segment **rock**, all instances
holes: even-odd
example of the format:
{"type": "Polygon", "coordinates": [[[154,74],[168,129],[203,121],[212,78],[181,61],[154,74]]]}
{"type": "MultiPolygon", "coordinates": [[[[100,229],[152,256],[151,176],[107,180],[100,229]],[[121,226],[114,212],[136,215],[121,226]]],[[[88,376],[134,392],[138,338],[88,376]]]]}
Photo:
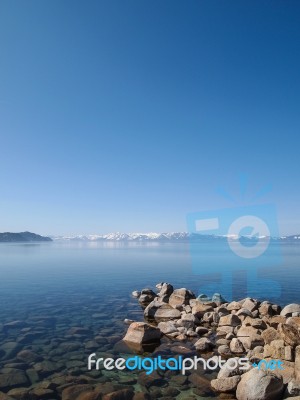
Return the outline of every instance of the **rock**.
{"type": "Polygon", "coordinates": [[[270,318],[269,318],[268,322],[270,326],[276,329],[278,327],[279,323],[286,323],[286,319],[285,317],[276,315],[277,316],[274,316],[270,318]]]}
{"type": "Polygon", "coordinates": [[[200,326],[196,328],[196,333],[201,336],[209,332],[208,328],[200,326]]]}
{"type": "Polygon", "coordinates": [[[132,296],[135,298],[139,298],[141,294],[141,292],[136,290],[132,292],[132,296]]]}
{"type": "Polygon", "coordinates": [[[107,394],[105,394],[102,398],[102,400],[129,400],[133,399],[134,395],[134,391],[132,389],[128,389],[126,388],[107,394]]]}
{"type": "Polygon", "coordinates": [[[125,336],[123,340],[126,342],[137,344],[145,344],[155,342],[160,340],[161,335],[161,331],[157,328],[150,325],[146,323],[140,322],[133,322],[129,327],[125,336]]]}
{"type": "Polygon", "coordinates": [[[202,320],[204,322],[218,324],[220,319],[219,315],[218,313],[213,311],[214,312],[207,312],[203,315],[202,320]]]}
{"type": "Polygon", "coordinates": [[[258,310],[260,315],[263,316],[273,316],[275,313],[273,307],[272,309],[272,304],[267,302],[262,302],[258,310]]]}
{"type": "Polygon", "coordinates": [[[226,301],[221,294],[217,293],[214,293],[213,297],[212,295],[212,302],[215,302],[217,304],[221,304],[226,303],[226,301]]]}
{"type": "Polygon", "coordinates": [[[243,321],[242,325],[249,326],[249,325],[257,329],[261,329],[262,330],[267,329],[267,325],[265,321],[259,318],[252,318],[248,316],[243,320],[243,321]]]}
{"type": "Polygon", "coordinates": [[[229,358],[223,366],[224,367],[220,369],[218,373],[218,379],[220,378],[224,378],[231,377],[237,375],[243,375],[241,374],[245,371],[239,368],[238,360],[239,362],[239,357],[231,357],[233,358],[229,358]]]}
{"type": "Polygon", "coordinates": [[[232,356],[231,355],[231,351],[229,346],[225,344],[226,345],[221,345],[218,347],[218,351],[219,355],[226,357],[232,356]]]}
{"type": "Polygon", "coordinates": [[[16,400],[12,397],[11,397],[8,395],[1,392],[0,393],[0,400],[16,400]]]}
{"type": "Polygon", "coordinates": [[[215,391],[224,393],[228,392],[232,392],[236,389],[238,384],[241,379],[242,378],[238,375],[226,378],[214,379],[210,382],[212,387],[215,391]]]}
{"type": "Polygon", "coordinates": [[[149,304],[156,298],[156,294],[150,289],[143,289],[141,292],[141,294],[138,299],[138,300],[141,305],[141,306],[145,307],[149,304]]]}
{"type": "Polygon", "coordinates": [[[196,349],[196,350],[201,351],[206,351],[210,350],[213,346],[213,344],[209,339],[204,337],[205,338],[200,338],[194,345],[196,349]]]}
{"type": "Polygon", "coordinates": [[[77,399],[80,395],[87,392],[88,393],[93,391],[93,386],[88,384],[79,384],[77,385],[72,385],[66,388],[62,391],[62,400],[73,400],[77,399]]]}
{"type": "Polygon", "coordinates": [[[228,309],[226,310],[233,311],[239,311],[237,310],[241,309],[241,304],[239,302],[233,301],[232,302],[228,304],[226,308],[228,309]]]}
{"type": "Polygon", "coordinates": [[[246,298],[244,302],[242,304],[242,308],[244,308],[250,311],[251,312],[252,312],[258,308],[258,302],[253,299],[250,298],[246,298]]]}
{"type": "Polygon", "coordinates": [[[284,317],[291,317],[293,313],[298,312],[296,313],[300,312],[300,304],[296,304],[292,303],[294,304],[290,304],[284,307],[281,312],[280,315],[284,317]]]}
{"type": "Polygon", "coordinates": [[[292,361],[291,360],[292,352],[290,346],[285,346],[283,340],[273,340],[270,344],[266,344],[264,347],[264,352],[263,354],[264,358],[269,358],[292,361]]]}
{"type": "Polygon", "coordinates": [[[244,353],[245,351],[244,347],[241,341],[237,338],[233,338],[230,343],[230,349],[232,353],[244,353]]]}
{"type": "Polygon", "coordinates": [[[192,308],[192,314],[196,316],[197,318],[201,319],[206,312],[211,312],[213,311],[213,307],[212,306],[199,303],[196,303],[192,308]]]}
{"type": "Polygon", "coordinates": [[[174,289],[172,285],[168,283],[163,283],[158,294],[159,297],[163,297],[166,296],[168,297],[173,293],[174,289]]]}
{"type": "Polygon", "coordinates": [[[300,317],[288,317],[286,320],[286,324],[294,326],[298,331],[300,328],[300,317]]]}
{"type": "Polygon", "coordinates": [[[238,316],[242,316],[246,317],[248,316],[252,318],[254,317],[254,315],[251,311],[246,308],[242,307],[241,309],[236,312],[237,317],[238,316]]]}
{"type": "Polygon", "coordinates": [[[181,319],[176,322],[176,325],[179,326],[184,327],[187,329],[189,329],[194,328],[195,324],[200,322],[199,321],[193,314],[184,314],[181,319]]]}
{"type": "Polygon", "coordinates": [[[297,329],[291,325],[285,324],[279,324],[278,327],[278,332],[280,336],[284,341],[287,345],[289,345],[293,347],[300,345],[300,337],[299,333],[297,329]]]}
{"type": "Polygon", "coordinates": [[[300,381],[300,346],[297,346],[295,349],[295,375],[297,380],[300,381]]]}
{"type": "Polygon", "coordinates": [[[197,301],[203,304],[203,303],[212,302],[212,298],[207,296],[208,295],[202,294],[201,294],[197,297],[197,301]]]}
{"type": "Polygon", "coordinates": [[[0,348],[0,353],[3,352],[4,354],[4,356],[2,356],[4,360],[13,358],[21,349],[22,348],[19,343],[15,342],[5,342],[0,348]]]}
{"type": "Polygon", "coordinates": [[[168,334],[172,333],[177,332],[177,328],[173,322],[172,321],[169,321],[165,322],[160,322],[158,325],[158,327],[162,333],[167,335],[168,334]]]}
{"type": "Polygon", "coordinates": [[[250,326],[250,327],[246,326],[242,326],[237,332],[237,336],[242,343],[245,349],[246,350],[250,350],[257,346],[264,345],[264,340],[260,335],[258,330],[250,326]]]}
{"type": "Polygon", "coordinates": [[[17,354],[17,359],[18,359],[24,362],[29,363],[41,361],[43,358],[39,355],[30,350],[23,350],[17,354]]]}
{"type": "Polygon", "coordinates": [[[288,384],[287,389],[288,394],[291,396],[299,396],[300,394],[300,382],[295,380],[291,380],[288,384]]]}
{"type": "Polygon", "coordinates": [[[21,370],[13,369],[11,369],[11,372],[4,373],[0,374],[0,390],[6,390],[4,391],[22,386],[26,386],[29,382],[27,377],[25,373],[21,370]]]}
{"type": "Polygon", "coordinates": [[[145,309],[144,311],[144,315],[145,317],[150,319],[154,319],[158,321],[167,321],[171,319],[178,319],[182,316],[181,315],[180,311],[172,307],[168,304],[155,300],[149,304],[145,309]]]}
{"type": "Polygon", "coordinates": [[[266,344],[270,344],[271,342],[275,340],[279,340],[280,338],[280,336],[277,330],[272,327],[270,327],[263,331],[261,335],[264,340],[264,341],[266,344]]]}
{"type": "Polygon", "coordinates": [[[220,326],[233,326],[231,327],[237,326],[241,324],[241,320],[240,319],[237,315],[231,314],[224,316],[220,318],[219,325],[220,326]]]}
{"type": "Polygon", "coordinates": [[[194,293],[189,290],[188,290],[185,288],[180,288],[182,289],[178,289],[174,290],[169,299],[169,303],[172,307],[177,308],[175,307],[180,307],[184,305],[188,305],[190,299],[194,299],[195,297],[194,293]]]}
{"type": "Polygon", "coordinates": [[[236,396],[238,400],[277,400],[281,398],[284,388],[282,379],[271,373],[260,370],[254,368],[242,375],[242,377],[237,387],[236,396]]]}
{"type": "Polygon", "coordinates": [[[124,319],[124,323],[127,325],[129,325],[134,322],[136,322],[136,321],[129,319],[125,318],[127,319],[124,319]]]}

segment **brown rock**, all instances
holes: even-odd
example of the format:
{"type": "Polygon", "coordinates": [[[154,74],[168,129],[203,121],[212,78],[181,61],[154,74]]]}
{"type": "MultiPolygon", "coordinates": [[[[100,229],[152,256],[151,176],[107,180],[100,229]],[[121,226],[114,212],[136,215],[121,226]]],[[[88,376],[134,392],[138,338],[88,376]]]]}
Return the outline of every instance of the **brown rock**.
{"type": "Polygon", "coordinates": [[[236,389],[238,384],[241,379],[242,378],[238,375],[235,376],[215,379],[211,380],[211,385],[214,390],[218,392],[222,392],[224,393],[228,392],[232,392],[236,389]]]}
{"type": "Polygon", "coordinates": [[[280,336],[277,330],[272,327],[270,327],[263,331],[261,335],[264,340],[264,341],[266,344],[270,344],[272,341],[280,339],[280,336]]]}
{"type": "Polygon", "coordinates": [[[278,332],[280,336],[284,341],[287,345],[289,345],[293,347],[300,345],[300,337],[299,333],[297,329],[291,325],[285,324],[279,324],[278,327],[278,332]]]}
{"type": "Polygon", "coordinates": [[[231,314],[224,316],[220,318],[219,325],[220,326],[233,326],[231,327],[237,326],[241,324],[241,320],[240,319],[237,315],[231,314]]]}
{"type": "Polygon", "coordinates": [[[161,333],[159,329],[146,323],[142,322],[134,322],[129,326],[126,334],[123,340],[126,342],[137,344],[145,344],[154,342],[159,340],[161,336],[161,333]]]}
{"type": "Polygon", "coordinates": [[[174,290],[169,299],[169,304],[174,308],[179,306],[188,305],[190,299],[194,299],[196,297],[195,296],[191,291],[186,289],[187,288],[180,288],[182,289],[178,289],[174,290]]]}
{"type": "Polygon", "coordinates": [[[274,316],[270,318],[269,318],[267,322],[268,322],[270,326],[276,329],[277,329],[277,328],[280,322],[281,323],[286,323],[286,318],[282,316],[277,315],[275,316],[274,316]]]}
{"type": "Polygon", "coordinates": [[[123,389],[104,395],[102,399],[105,400],[132,400],[134,396],[134,393],[132,389],[123,389]]]}

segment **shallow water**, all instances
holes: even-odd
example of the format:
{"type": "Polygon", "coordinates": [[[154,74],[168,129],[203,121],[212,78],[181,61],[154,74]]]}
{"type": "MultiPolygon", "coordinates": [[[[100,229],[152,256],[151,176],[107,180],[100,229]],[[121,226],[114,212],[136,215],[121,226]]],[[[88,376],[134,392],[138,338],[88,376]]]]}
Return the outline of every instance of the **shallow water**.
{"type": "MultiPolygon", "coordinates": [[[[152,383],[140,374],[113,371],[87,372],[87,355],[95,351],[100,354],[118,356],[123,349],[117,345],[126,330],[124,318],[143,321],[143,313],[136,300],[130,295],[133,290],[148,287],[154,288],[156,283],[163,281],[171,282],[175,287],[187,287],[198,294],[210,285],[212,289],[210,296],[215,290],[226,296],[227,286],[222,291],[222,282],[216,272],[208,276],[211,254],[219,255],[220,265],[224,260],[224,244],[208,243],[202,245],[203,275],[194,275],[192,268],[192,258],[188,243],[70,243],[55,242],[36,244],[0,244],[0,357],[2,372],[14,372],[17,368],[27,372],[23,383],[17,386],[24,387],[43,381],[55,380],[57,387],[52,398],[58,398],[61,386],[75,378],[85,375],[93,378],[98,382],[133,386],[137,390],[147,390],[155,397],[171,397],[180,399],[210,395],[203,382],[199,385],[182,383],[182,379],[171,374],[157,377],[152,383]],[[26,348],[41,356],[41,360],[21,363],[16,354],[26,348]],[[74,327],[81,327],[85,330],[71,331],[74,327]],[[168,393],[173,386],[178,392],[168,393]],[[12,325],[6,325],[16,320],[21,321],[12,325]]],[[[280,297],[271,299],[280,304],[299,302],[300,260],[300,245],[290,244],[279,245],[275,243],[271,246],[280,246],[283,257],[281,265],[261,268],[247,281],[242,262],[241,267],[233,275],[233,295],[236,300],[247,296],[247,282],[254,280],[255,295],[261,299],[270,299],[266,285],[258,285],[261,279],[276,280],[281,286],[280,297]]],[[[163,354],[174,354],[173,348],[175,344],[164,340],[159,350],[163,354]]],[[[2,385],[2,391],[7,392],[11,387],[2,385]]]]}

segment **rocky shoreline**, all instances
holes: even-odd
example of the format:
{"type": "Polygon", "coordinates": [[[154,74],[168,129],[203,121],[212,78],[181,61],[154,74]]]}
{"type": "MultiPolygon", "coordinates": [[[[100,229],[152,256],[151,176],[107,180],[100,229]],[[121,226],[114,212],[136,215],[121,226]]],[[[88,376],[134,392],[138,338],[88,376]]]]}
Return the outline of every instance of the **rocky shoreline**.
{"type": "Polygon", "coordinates": [[[186,288],[174,289],[170,283],[160,283],[156,285],[157,293],[148,288],[133,292],[132,296],[137,298],[144,311],[144,321],[140,322],[126,321],[130,324],[123,340],[134,351],[146,351],[159,345],[162,338],[181,343],[179,354],[189,354],[192,347],[200,356],[211,355],[220,356],[230,364],[235,357],[247,357],[252,365],[246,370],[224,368],[220,370],[215,378],[210,381],[211,388],[219,397],[242,400],[277,400],[290,398],[300,400],[300,304],[289,304],[283,308],[268,301],[260,301],[256,299],[248,298],[237,301],[228,302],[219,294],[215,294],[211,299],[202,294],[196,298],[195,294],[186,288]],[[255,368],[252,364],[256,365],[261,360],[277,360],[282,362],[284,369],[276,368],[255,368]]]}

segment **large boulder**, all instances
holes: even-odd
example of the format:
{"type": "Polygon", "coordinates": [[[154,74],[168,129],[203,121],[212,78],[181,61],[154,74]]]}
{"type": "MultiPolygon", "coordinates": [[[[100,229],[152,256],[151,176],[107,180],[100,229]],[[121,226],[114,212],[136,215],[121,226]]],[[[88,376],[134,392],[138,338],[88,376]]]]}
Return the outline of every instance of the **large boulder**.
{"type": "Polygon", "coordinates": [[[233,327],[237,326],[241,324],[241,320],[240,319],[237,315],[231,314],[220,317],[219,326],[233,326],[233,327]]]}
{"type": "Polygon", "coordinates": [[[158,325],[158,327],[162,333],[166,335],[171,334],[177,332],[177,328],[174,323],[173,321],[166,321],[164,322],[160,322],[158,325]]]}
{"type": "Polygon", "coordinates": [[[281,338],[278,332],[275,328],[271,327],[270,327],[263,331],[261,335],[264,340],[266,344],[270,344],[271,342],[275,340],[279,340],[281,338]]]}
{"type": "Polygon", "coordinates": [[[300,337],[298,329],[291,325],[287,324],[279,324],[278,327],[278,332],[281,338],[284,340],[285,344],[294,347],[300,345],[300,337]]]}
{"type": "Polygon", "coordinates": [[[143,289],[142,290],[140,296],[139,295],[138,300],[142,307],[145,307],[155,299],[156,295],[151,289],[147,288],[143,289]]]}
{"type": "Polygon", "coordinates": [[[174,308],[168,304],[157,300],[155,300],[152,302],[145,308],[144,313],[145,318],[152,319],[154,319],[158,321],[166,321],[174,319],[178,319],[182,316],[181,315],[180,311],[174,308]]]}
{"type": "Polygon", "coordinates": [[[134,322],[129,326],[126,334],[123,340],[126,342],[140,345],[145,344],[152,343],[159,340],[161,336],[161,332],[159,328],[154,327],[149,324],[142,322],[134,322]]]}
{"type": "Polygon", "coordinates": [[[284,389],[284,387],[282,379],[271,373],[254,368],[244,374],[241,379],[237,387],[236,396],[237,400],[280,400],[284,389]]]}
{"type": "Polygon", "coordinates": [[[199,302],[195,302],[192,308],[192,314],[196,316],[196,317],[200,319],[201,318],[208,312],[213,312],[214,308],[210,305],[203,304],[199,302]]]}
{"type": "Polygon", "coordinates": [[[225,393],[228,392],[234,392],[241,378],[238,374],[236,376],[214,379],[211,381],[211,385],[213,389],[217,392],[225,393]]]}
{"type": "Polygon", "coordinates": [[[237,335],[238,339],[241,341],[245,349],[248,350],[254,349],[257,346],[263,346],[264,344],[264,340],[260,335],[258,330],[250,326],[243,326],[238,330],[237,335]]]}
{"type": "Polygon", "coordinates": [[[288,317],[293,316],[293,313],[300,313],[300,304],[297,304],[293,303],[288,305],[283,308],[280,314],[281,316],[288,317]]]}
{"type": "Polygon", "coordinates": [[[179,308],[183,306],[184,305],[188,305],[190,299],[195,299],[195,297],[194,293],[189,290],[185,288],[182,288],[174,290],[169,299],[169,303],[173,308],[179,307],[179,308]]]}

